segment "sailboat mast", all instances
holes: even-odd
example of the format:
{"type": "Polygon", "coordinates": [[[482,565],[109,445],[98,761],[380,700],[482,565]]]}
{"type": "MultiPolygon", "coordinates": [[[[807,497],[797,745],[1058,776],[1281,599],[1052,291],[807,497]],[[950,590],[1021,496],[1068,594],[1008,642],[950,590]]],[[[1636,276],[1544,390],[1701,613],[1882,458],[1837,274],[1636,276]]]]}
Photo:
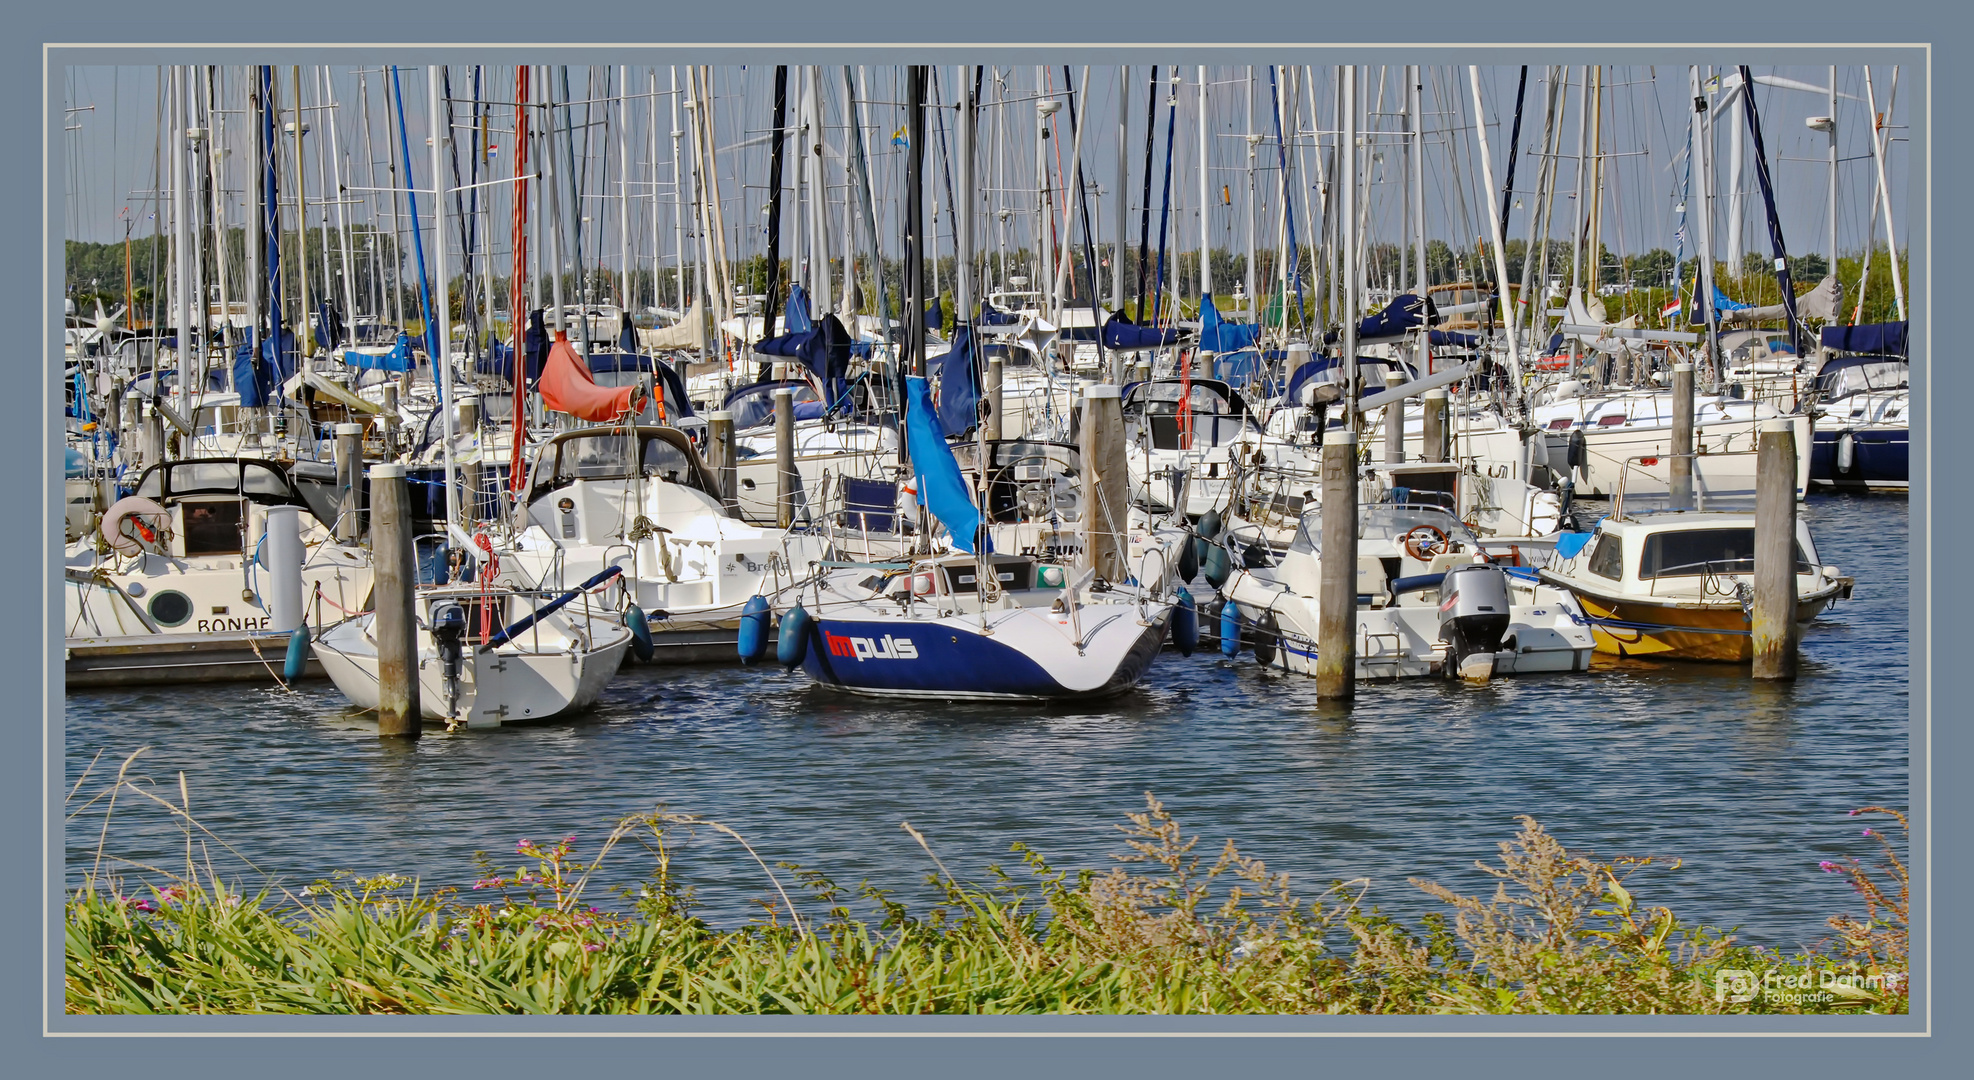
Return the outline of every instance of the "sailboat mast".
{"type": "MultiPolygon", "coordinates": [[[[1503,219],[1489,198],[1485,206],[1488,212],[1496,274],[1496,290],[1502,325],[1508,332],[1509,372],[1512,392],[1521,388],[1521,368],[1519,346],[1514,331],[1514,317],[1508,293],[1508,279],[1504,247],[1503,219]]],[[[1486,124],[1480,86],[1479,66],[1469,66],[1470,80],[1475,109],[1475,125],[1485,187],[1490,194],[1494,189],[1494,179],[1486,131],[1486,124]]]]}
{"type": "Polygon", "coordinates": [[[436,320],[435,350],[431,356],[434,376],[440,383],[440,398],[443,415],[443,455],[448,528],[461,521],[459,495],[455,478],[454,448],[455,426],[455,403],[450,352],[449,289],[442,154],[450,141],[450,131],[443,125],[445,104],[442,89],[444,65],[428,65],[428,101],[431,138],[431,174],[433,181],[433,201],[435,249],[434,294],[431,317],[436,320]]]}
{"type": "Polygon", "coordinates": [[[1709,108],[1702,90],[1698,66],[1689,68],[1690,93],[1693,97],[1690,136],[1695,191],[1692,196],[1697,213],[1697,249],[1699,268],[1696,278],[1694,302],[1696,311],[1703,314],[1706,327],[1708,366],[1716,385],[1721,371],[1721,361],[1718,338],[1718,316],[1713,299],[1715,294],[1713,246],[1713,191],[1711,186],[1709,108]]]}
{"type": "MultiPolygon", "coordinates": [[[[1872,135],[1873,156],[1888,246],[1888,256],[1899,320],[1905,321],[1907,316],[1899,256],[1892,216],[1888,184],[1886,179],[1885,148],[1888,137],[1881,138],[1878,128],[1885,125],[1879,125],[1875,91],[1869,65],[1865,68],[1865,82],[1867,93],[1867,105],[1873,118],[1874,128],[1872,135]]],[[[1893,94],[1896,92],[1897,67],[1894,71],[1893,94]]]]}
{"type": "Polygon", "coordinates": [[[1200,291],[1203,298],[1213,296],[1211,258],[1210,200],[1208,165],[1209,158],[1208,87],[1208,68],[1202,64],[1198,69],[1199,119],[1199,147],[1200,235],[1200,291]]]}

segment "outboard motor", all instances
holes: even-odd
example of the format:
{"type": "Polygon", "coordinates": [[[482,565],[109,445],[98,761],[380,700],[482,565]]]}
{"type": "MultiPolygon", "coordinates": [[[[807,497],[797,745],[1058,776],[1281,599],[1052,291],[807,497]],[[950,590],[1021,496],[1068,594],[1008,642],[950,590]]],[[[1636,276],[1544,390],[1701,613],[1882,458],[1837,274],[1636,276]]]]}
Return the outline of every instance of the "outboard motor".
{"type": "Polygon", "coordinates": [[[1510,604],[1506,574],[1501,568],[1487,564],[1470,564],[1452,568],[1446,574],[1440,588],[1441,601],[1439,607],[1441,637],[1450,647],[1444,670],[1448,676],[1484,681],[1492,675],[1494,657],[1510,624],[1510,604]]]}
{"type": "Polygon", "coordinates": [[[444,712],[448,731],[459,727],[456,717],[459,694],[459,681],[463,666],[463,643],[467,628],[467,620],[464,608],[455,601],[447,600],[434,605],[431,611],[431,631],[441,662],[444,712]]]}

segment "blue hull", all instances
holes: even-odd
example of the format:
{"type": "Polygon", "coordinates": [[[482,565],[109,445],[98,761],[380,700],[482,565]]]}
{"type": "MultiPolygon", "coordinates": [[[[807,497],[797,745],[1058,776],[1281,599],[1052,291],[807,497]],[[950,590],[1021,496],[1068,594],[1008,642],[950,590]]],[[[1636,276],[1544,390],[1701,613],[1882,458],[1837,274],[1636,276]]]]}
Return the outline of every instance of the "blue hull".
{"type": "Polygon", "coordinates": [[[1873,427],[1852,430],[1853,458],[1850,470],[1838,469],[1839,443],[1844,431],[1819,430],[1814,433],[1810,464],[1811,482],[1843,488],[1906,488],[1909,481],[1909,434],[1908,429],[1873,427]]]}
{"type": "Polygon", "coordinates": [[[1128,690],[1141,679],[1159,653],[1166,637],[1168,617],[1160,617],[1139,631],[1112,675],[1093,689],[1073,689],[1062,684],[1020,648],[953,623],[898,620],[882,621],[818,619],[811,630],[803,666],[810,676],[823,685],[858,693],[900,697],[1062,700],[1110,696],[1128,690]]]}

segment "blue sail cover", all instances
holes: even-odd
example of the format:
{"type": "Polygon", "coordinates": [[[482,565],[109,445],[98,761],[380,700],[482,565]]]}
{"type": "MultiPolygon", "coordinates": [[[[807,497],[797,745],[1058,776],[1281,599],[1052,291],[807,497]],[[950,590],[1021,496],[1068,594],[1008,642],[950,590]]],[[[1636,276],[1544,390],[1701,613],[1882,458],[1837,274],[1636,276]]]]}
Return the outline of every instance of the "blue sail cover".
{"type": "Polygon", "coordinates": [[[314,318],[314,334],[319,348],[331,349],[346,340],[344,320],[334,301],[326,299],[318,305],[314,318]]]}
{"type": "Polygon", "coordinates": [[[1821,343],[1825,348],[1841,352],[1874,353],[1904,356],[1908,355],[1908,322],[1894,322],[1848,326],[1828,326],[1821,330],[1821,343]]]}
{"type": "Polygon", "coordinates": [[[1010,312],[1005,312],[996,308],[988,301],[981,301],[978,325],[1017,325],[1020,321],[1020,317],[1010,312]]]}
{"type": "Polygon", "coordinates": [[[952,546],[963,552],[974,553],[977,539],[984,537],[980,515],[952,451],[943,434],[931,400],[930,385],[924,377],[908,376],[906,430],[909,454],[916,477],[917,498],[950,531],[952,546]]]}
{"type": "Polygon", "coordinates": [[[935,296],[925,311],[924,325],[928,330],[938,331],[943,324],[943,312],[939,298],[935,296]]]}
{"type": "Polygon", "coordinates": [[[635,327],[629,312],[623,312],[621,316],[621,323],[617,343],[618,350],[628,353],[636,353],[638,346],[635,327]]]}
{"type": "Polygon", "coordinates": [[[1177,327],[1163,332],[1153,327],[1139,327],[1120,312],[1112,315],[1103,325],[1102,334],[1105,348],[1114,351],[1135,351],[1174,345],[1181,334],[1177,327]]]}
{"type": "Polygon", "coordinates": [[[783,330],[785,335],[807,331],[813,328],[814,322],[811,316],[809,299],[806,291],[797,283],[791,287],[790,294],[784,308],[783,321],[783,330]]]}
{"type": "MultiPolygon", "coordinates": [[[[799,360],[819,378],[832,385],[847,377],[851,348],[850,335],[834,314],[826,314],[821,321],[803,330],[765,339],[754,344],[755,351],[762,354],[799,360]]],[[[796,310],[792,302],[788,313],[792,317],[796,310]]]]}
{"type": "Polygon", "coordinates": [[[1199,346],[1200,350],[1219,353],[1232,352],[1255,346],[1261,329],[1258,325],[1227,323],[1222,320],[1210,296],[1202,296],[1201,326],[1199,346]]]}
{"type": "MultiPolygon", "coordinates": [[[[343,361],[353,368],[400,372],[413,371],[414,364],[407,335],[400,331],[389,353],[380,355],[347,349],[343,354],[343,361]]],[[[483,359],[481,365],[483,369],[487,362],[483,359]]]]}
{"type": "Polygon", "coordinates": [[[1361,320],[1358,331],[1359,341],[1396,337],[1412,329],[1428,323],[1435,310],[1430,301],[1408,292],[1397,297],[1378,312],[1361,320]]]}
{"type": "Polygon", "coordinates": [[[1743,310],[1747,309],[1749,305],[1734,301],[1726,297],[1716,286],[1713,290],[1714,307],[1717,312],[1743,310]]]}
{"type": "Polygon", "coordinates": [[[972,428],[977,423],[979,394],[972,327],[962,324],[956,329],[950,350],[938,359],[939,393],[937,412],[943,434],[948,437],[958,435],[972,428]]]}

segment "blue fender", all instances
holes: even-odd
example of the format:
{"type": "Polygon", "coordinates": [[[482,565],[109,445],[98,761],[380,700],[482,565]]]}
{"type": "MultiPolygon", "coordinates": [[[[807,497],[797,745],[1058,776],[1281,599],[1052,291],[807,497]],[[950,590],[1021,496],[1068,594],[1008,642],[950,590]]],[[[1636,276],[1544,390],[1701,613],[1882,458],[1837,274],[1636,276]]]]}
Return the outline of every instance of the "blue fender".
{"type": "Polygon", "coordinates": [[[305,675],[311,649],[311,641],[306,624],[295,628],[289,639],[284,666],[284,680],[289,683],[296,682],[305,675]]]}
{"type": "Polygon", "coordinates": [[[1238,605],[1229,599],[1222,608],[1220,618],[1220,641],[1222,654],[1232,659],[1238,655],[1241,645],[1241,620],[1238,605]]]}
{"type": "Polygon", "coordinates": [[[777,649],[777,660],[786,667],[793,667],[802,664],[806,657],[809,633],[815,621],[799,604],[781,620],[777,649]]]}
{"type": "Polygon", "coordinates": [[[1196,650],[1199,639],[1199,623],[1196,603],[1189,591],[1182,587],[1177,592],[1177,602],[1174,607],[1171,620],[1171,634],[1173,642],[1184,656],[1190,657],[1196,650]]]}
{"type": "Polygon", "coordinates": [[[743,664],[751,664],[760,660],[766,653],[769,640],[769,629],[771,618],[770,606],[763,596],[755,595],[749,599],[743,607],[738,630],[738,653],[743,664]]]}
{"type": "Polygon", "coordinates": [[[1178,561],[1178,574],[1180,582],[1190,582],[1196,577],[1200,569],[1202,540],[1192,536],[1187,536],[1181,542],[1181,548],[1178,561]]]}
{"type": "Polygon", "coordinates": [[[655,647],[649,624],[644,612],[633,603],[628,609],[625,622],[632,635],[632,650],[640,661],[650,661],[654,655],[655,647]]]}

